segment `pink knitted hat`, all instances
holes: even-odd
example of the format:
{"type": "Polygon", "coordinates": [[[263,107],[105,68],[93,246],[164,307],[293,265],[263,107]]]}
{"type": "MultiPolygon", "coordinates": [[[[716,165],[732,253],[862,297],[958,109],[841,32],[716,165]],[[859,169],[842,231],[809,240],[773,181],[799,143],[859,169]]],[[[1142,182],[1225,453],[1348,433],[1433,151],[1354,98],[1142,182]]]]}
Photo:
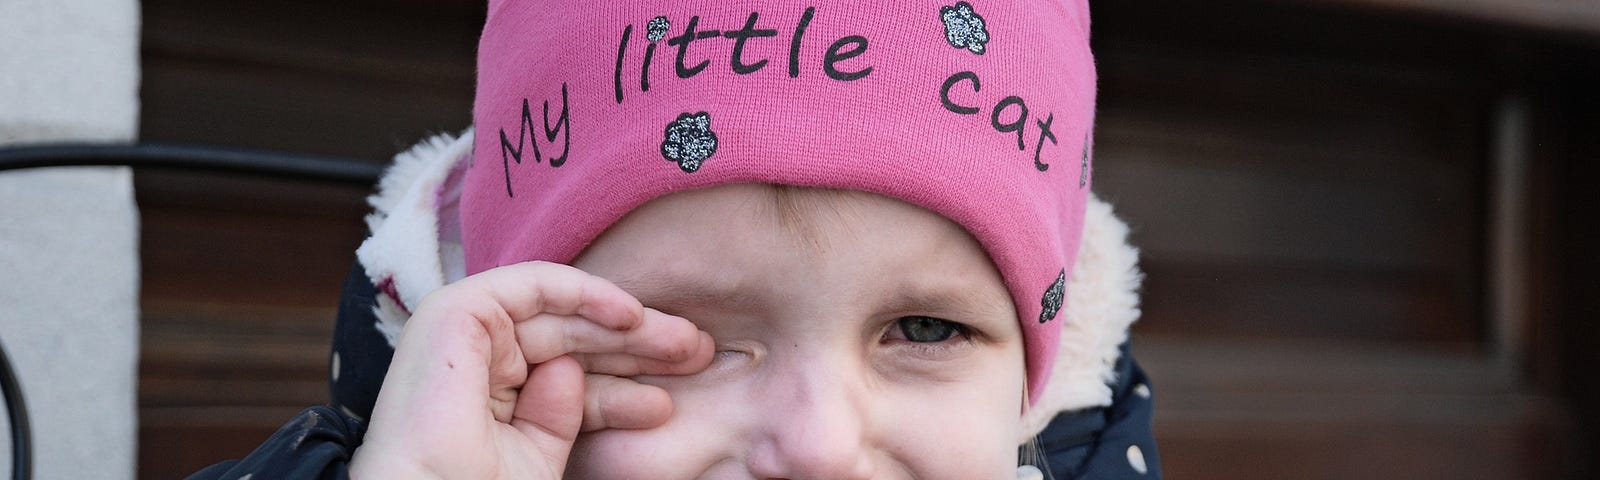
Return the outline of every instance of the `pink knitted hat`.
{"type": "Polygon", "coordinates": [[[966,228],[985,247],[1008,285],[1024,335],[1031,403],[1044,391],[1058,344],[1058,315],[1078,249],[1088,188],[1097,76],[1088,42],[1088,0],[1018,1],[987,0],[882,2],[706,1],[491,1],[479,51],[473,159],[464,183],[461,212],[467,274],[529,260],[569,263],[606,228],[643,203],[668,193],[730,183],[766,183],[861,190],[897,198],[942,214],[966,228]]]}

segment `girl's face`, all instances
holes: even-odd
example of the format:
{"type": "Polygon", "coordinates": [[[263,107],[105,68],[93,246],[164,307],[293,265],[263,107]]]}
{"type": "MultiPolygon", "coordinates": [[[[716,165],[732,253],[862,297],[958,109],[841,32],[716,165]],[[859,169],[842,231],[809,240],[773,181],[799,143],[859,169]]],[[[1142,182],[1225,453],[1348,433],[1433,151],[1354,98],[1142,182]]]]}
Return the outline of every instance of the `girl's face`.
{"type": "Polygon", "coordinates": [[[614,282],[651,307],[689,319],[716,338],[718,352],[708,370],[689,376],[636,377],[637,381],[662,387],[671,394],[676,410],[668,424],[649,430],[607,430],[581,436],[567,471],[574,478],[727,479],[1014,479],[1025,380],[1022,339],[1012,303],[998,272],[980,245],[961,227],[935,213],[895,200],[867,193],[796,189],[748,184],[677,193],[650,202],[611,227],[573,265],[614,282]]]}

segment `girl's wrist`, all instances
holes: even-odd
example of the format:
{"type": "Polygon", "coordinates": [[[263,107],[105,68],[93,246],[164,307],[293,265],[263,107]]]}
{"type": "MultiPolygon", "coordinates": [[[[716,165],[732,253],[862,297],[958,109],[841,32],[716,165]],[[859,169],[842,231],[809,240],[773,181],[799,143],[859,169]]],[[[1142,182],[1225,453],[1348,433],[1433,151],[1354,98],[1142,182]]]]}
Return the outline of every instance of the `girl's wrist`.
{"type": "Polygon", "coordinates": [[[348,473],[351,480],[405,479],[424,480],[444,480],[441,476],[407,459],[393,455],[387,455],[383,452],[368,445],[363,445],[355,450],[352,455],[348,473]]]}

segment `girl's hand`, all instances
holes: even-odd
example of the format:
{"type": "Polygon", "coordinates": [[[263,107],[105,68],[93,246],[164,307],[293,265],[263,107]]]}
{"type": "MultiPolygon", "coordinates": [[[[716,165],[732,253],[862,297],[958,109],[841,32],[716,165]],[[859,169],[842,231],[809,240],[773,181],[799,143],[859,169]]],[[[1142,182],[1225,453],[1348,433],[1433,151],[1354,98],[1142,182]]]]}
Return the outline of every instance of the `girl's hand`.
{"type": "Polygon", "coordinates": [[[710,336],[684,319],[649,309],[614,284],[568,266],[537,261],[492,269],[441,288],[425,297],[403,329],[362,446],[355,453],[350,467],[352,478],[560,479],[578,432],[611,428],[638,429],[659,426],[671,416],[673,407],[666,391],[621,377],[645,374],[692,374],[707,367],[715,350],[710,336]]]}

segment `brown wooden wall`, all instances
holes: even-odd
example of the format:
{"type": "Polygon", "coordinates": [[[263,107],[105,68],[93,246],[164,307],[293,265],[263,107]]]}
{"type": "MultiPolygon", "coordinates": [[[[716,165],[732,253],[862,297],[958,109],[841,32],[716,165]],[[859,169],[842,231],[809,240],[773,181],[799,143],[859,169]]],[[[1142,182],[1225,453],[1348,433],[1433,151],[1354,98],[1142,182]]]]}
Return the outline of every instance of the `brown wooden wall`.
{"type": "MultiPolygon", "coordinates": [[[[1095,42],[1101,77],[1095,188],[1132,224],[1148,276],[1135,350],[1154,377],[1162,458],[1170,478],[1584,478],[1585,436],[1595,433],[1598,384],[1579,368],[1594,364],[1597,256],[1585,248],[1597,241],[1594,158],[1600,157],[1600,99],[1594,92],[1600,41],[1469,20],[1285,1],[1095,1],[1095,42]],[[1530,98],[1534,134],[1525,161],[1534,185],[1525,220],[1537,251],[1529,262],[1531,307],[1510,349],[1490,303],[1491,230],[1502,221],[1491,207],[1504,99],[1530,98]]],[[[325,401],[326,348],[337,291],[363,233],[364,189],[141,170],[135,179],[143,219],[143,361],[140,372],[141,477],[172,478],[221,459],[243,455],[301,407],[325,401]]],[[[431,132],[456,131],[469,123],[474,49],[483,9],[480,1],[225,2],[145,0],[143,139],[200,142],[383,159],[431,132]]]]}
{"type": "MultiPolygon", "coordinates": [[[[365,234],[366,188],[141,170],[136,175],[136,191],[142,214],[143,326],[140,378],[140,470],[142,478],[179,478],[209,463],[245,455],[300,409],[325,402],[328,346],[339,288],[353,261],[353,251],[365,234]]],[[[470,122],[474,48],[482,16],[479,2],[382,1],[312,2],[159,0],[144,2],[142,138],[147,141],[196,142],[346,156],[380,163],[427,134],[460,130],[470,122]]]]}

